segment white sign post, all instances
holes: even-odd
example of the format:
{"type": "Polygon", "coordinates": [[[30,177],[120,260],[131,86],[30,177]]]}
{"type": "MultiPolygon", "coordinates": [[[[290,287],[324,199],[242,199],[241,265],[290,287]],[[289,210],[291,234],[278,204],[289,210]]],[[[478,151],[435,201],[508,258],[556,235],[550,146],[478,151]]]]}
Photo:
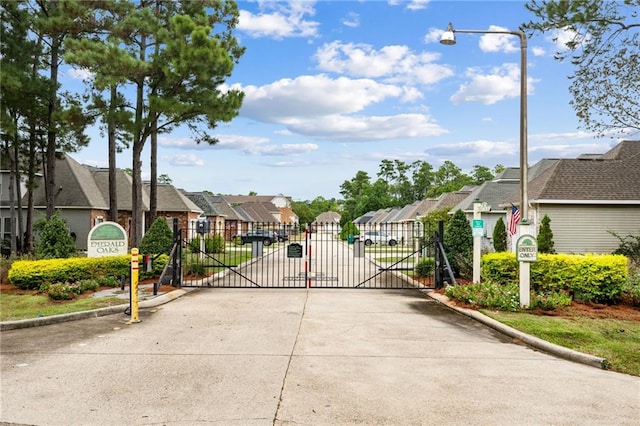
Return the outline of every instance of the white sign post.
{"type": "Polygon", "coordinates": [[[481,251],[481,238],[483,237],[484,229],[484,222],[481,218],[481,204],[479,199],[475,199],[473,206],[472,235],[473,237],[473,283],[480,283],[481,251]]]}
{"type": "Polygon", "coordinates": [[[516,244],[516,258],[519,263],[519,289],[520,303],[521,307],[528,307],[530,304],[530,264],[537,260],[537,241],[535,235],[535,227],[524,219],[519,226],[519,235],[516,244]]]}
{"type": "Polygon", "coordinates": [[[481,217],[481,212],[489,212],[491,208],[485,201],[481,203],[479,199],[475,199],[473,206],[472,235],[473,237],[473,283],[480,283],[481,256],[482,238],[484,236],[485,230],[484,228],[485,224],[483,219],[481,217]]]}

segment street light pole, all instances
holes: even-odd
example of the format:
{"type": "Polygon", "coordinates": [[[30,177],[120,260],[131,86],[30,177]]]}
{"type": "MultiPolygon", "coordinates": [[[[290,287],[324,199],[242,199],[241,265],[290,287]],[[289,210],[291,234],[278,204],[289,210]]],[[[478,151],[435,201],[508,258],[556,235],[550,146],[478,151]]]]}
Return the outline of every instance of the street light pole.
{"type": "MultiPolygon", "coordinates": [[[[520,71],[520,148],[520,210],[521,214],[520,229],[524,225],[528,226],[528,163],[527,108],[527,41],[526,36],[523,31],[497,30],[455,30],[450,22],[442,36],[440,42],[445,45],[454,45],[456,42],[454,33],[486,34],[505,34],[518,36],[520,41],[521,56],[520,71]]],[[[528,307],[530,298],[529,294],[530,280],[530,264],[527,262],[520,262],[520,304],[528,307]]]]}

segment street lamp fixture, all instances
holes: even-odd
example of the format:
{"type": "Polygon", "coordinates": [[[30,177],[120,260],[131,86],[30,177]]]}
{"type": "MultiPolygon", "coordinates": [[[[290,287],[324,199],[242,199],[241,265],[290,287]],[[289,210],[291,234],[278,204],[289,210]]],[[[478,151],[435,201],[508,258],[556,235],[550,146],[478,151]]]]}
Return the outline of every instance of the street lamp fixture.
{"type": "MultiPolygon", "coordinates": [[[[505,30],[455,30],[450,22],[442,35],[440,42],[444,45],[456,45],[455,33],[488,34],[503,34],[519,36],[521,53],[520,76],[520,184],[520,205],[521,219],[520,224],[524,225],[528,223],[528,150],[527,127],[527,63],[526,59],[527,41],[525,33],[519,30],[515,31],[505,30]]],[[[526,262],[520,262],[520,289],[521,305],[525,306],[529,306],[529,264],[526,262]],[[522,287],[524,286],[523,280],[526,280],[526,296],[522,287]]]]}

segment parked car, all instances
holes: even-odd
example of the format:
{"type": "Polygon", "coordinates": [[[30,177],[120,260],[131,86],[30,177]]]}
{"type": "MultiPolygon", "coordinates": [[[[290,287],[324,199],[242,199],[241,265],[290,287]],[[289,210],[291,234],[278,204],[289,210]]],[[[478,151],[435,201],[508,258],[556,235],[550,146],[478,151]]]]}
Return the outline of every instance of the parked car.
{"type": "Polygon", "coordinates": [[[368,246],[374,244],[387,244],[391,246],[398,244],[399,240],[396,236],[394,236],[389,233],[381,231],[366,231],[359,235],[359,240],[364,242],[364,244],[368,246]]]}
{"type": "Polygon", "coordinates": [[[280,230],[280,231],[275,232],[276,236],[278,242],[284,242],[289,240],[289,236],[284,230],[280,230]]]}
{"type": "Polygon", "coordinates": [[[274,231],[270,230],[262,229],[248,231],[248,232],[239,236],[241,244],[250,243],[254,241],[262,241],[264,246],[268,246],[275,242],[279,241],[278,233],[274,231]]]}

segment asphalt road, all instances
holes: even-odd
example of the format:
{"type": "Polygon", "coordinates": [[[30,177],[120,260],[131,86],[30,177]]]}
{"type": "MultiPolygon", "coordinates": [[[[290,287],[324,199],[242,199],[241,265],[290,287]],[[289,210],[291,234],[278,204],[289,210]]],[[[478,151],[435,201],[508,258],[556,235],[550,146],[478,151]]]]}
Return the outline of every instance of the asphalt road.
{"type": "Polygon", "coordinates": [[[637,425],[640,418],[640,379],[564,360],[513,342],[501,334],[447,308],[416,290],[281,290],[218,289],[194,291],[165,305],[141,311],[141,323],[127,325],[128,317],[119,314],[0,333],[1,371],[0,422],[39,425],[429,425],[438,424],[517,425],[637,425]]]}

